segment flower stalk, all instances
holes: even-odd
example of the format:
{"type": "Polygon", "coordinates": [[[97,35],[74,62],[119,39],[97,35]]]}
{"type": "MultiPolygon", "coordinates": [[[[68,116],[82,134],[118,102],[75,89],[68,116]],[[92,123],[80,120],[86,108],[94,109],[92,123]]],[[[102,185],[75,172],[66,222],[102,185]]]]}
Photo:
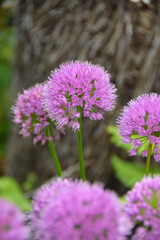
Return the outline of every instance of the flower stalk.
{"type": "MultiPolygon", "coordinates": [[[[56,169],[58,177],[62,177],[62,170],[57,156],[54,145],[52,141],[48,140],[48,144],[51,155],[56,169]]],[[[50,137],[51,137],[51,135],[49,127],[49,125],[46,129],[47,136],[50,137]]]]}
{"type": "Polygon", "coordinates": [[[80,127],[78,133],[78,152],[79,162],[80,170],[80,174],[81,180],[82,178],[85,182],[86,179],[84,165],[83,155],[82,144],[82,131],[81,124],[82,126],[81,122],[81,108],[79,105],[77,108],[77,112],[79,112],[80,114],[80,118],[79,116],[78,120],[80,127]]]}
{"type": "Polygon", "coordinates": [[[146,162],[146,169],[145,173],[146,171],[146,176],[148,176],[149,172],[150,165],[150,161],[152,148],[152,144],[149,144],[148,150],[148,154],[146,162]]]}

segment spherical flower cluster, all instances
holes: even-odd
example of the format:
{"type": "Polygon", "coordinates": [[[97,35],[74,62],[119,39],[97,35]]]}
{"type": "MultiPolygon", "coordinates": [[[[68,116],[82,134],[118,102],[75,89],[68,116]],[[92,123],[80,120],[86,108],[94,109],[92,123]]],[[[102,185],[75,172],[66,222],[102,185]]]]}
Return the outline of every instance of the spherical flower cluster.
{"type": "Polygon", "coordinates": [[[92,120],[103,119],[103,113],[110,110],[114,107],[116,95],[115,94],[116,89],[110,82],[110,77],[108,73],[100,66],[91,64],[87,62],[82,62],[76,61],[66,63],[60,66],[60,68],[51,73],[48,82],[46,82],[45,89],[43,93],[44,100],[43,101],[44,107],[49,114],[50,118],[56,121],[59,128],[65,125],[72,127],[73,131],[79,129],[79,124],[77,120],[80,116],[79,110],[78,112],[76,107],[82,107],[84,117],[88,117],[92,120]]]}
{"type": "Polygon", "coordinates": [[[24,224],[24,218],[22,214],[17,207],[6,201],[4,199],[0,199],[0,239],[3,240],[26,240],[28,236],[28,230],[26,226],[24,224]]]}
{"type": "Polygon", "coordinates": [[[35,195],[32,203],[33,209],[31,219],[32,217],[32,223],[35,234],[36,239],[44,239],[44,233],[42,225],[43,224],[42,219],[43,213],[49,201],[54,201],[54,198],[59,191],[62,191],[63,188],[67,186],[72,184],[72,181],[69,179],[64,179],[58,178],[57,180],[52,183],[52,182],[43,186],[39,189],[35,195]]]}
{"type": "MultiPolygon", "coordinates": [[[[42,202],[45,202],[44,206],[41,210],[40,201],[38,204],[40,207],[36,208],[41,212],[40,214],[41,223],[39,226],[44,235],[39,236],[39,240],[43,239],[48,240],[54,239],[57,240],[70,240],[68,239],[80,240],[78,239],[85,240],[95,239],[104,240],[121,240],[125,239],[125,235],[129,232],[130,227],[130,223],[128,219],[124,213],[122,213],[121,206],[116,196],[113,192],[109,191],[104,191],[102,186],[98,184],[94,184],[92,185],[86,182],[79,181],[73,182],[74,181],[66,183],[62,188],[56,186],[56,194],[51,195],[47,193],[45,195],[45,191],[41,192],[42,202]],[[47,205],[45,199],[47,195],[47,205]]],[[[38,196],[34,201],[38,200],[38,196]]],[[[54,189],[54,182],[53,187],[54,189]]]]}
{"type": "Polygon", "coordinates": [[[42,96],[43,84],[36,84],[35,86],[27,90],[24,90],[24,92],[18,96],[18,98],[16,104],[12,109],[14,116],[14,117],[13,121],[18,124],[19,124],[21,128],[20,133],[21,134],[25,137],[27,137],[31,135],[32,132],[34,136],[33,142],[35,143],[40,140],[43,145],[48,138],[49,137],[45,136],[45,132],[44,130],[49,123],[48,121],[48,117],[42,109],[42,102],[41,104],[42,96]]]}
{"type": "Polygon", "coordinates": [[[127,197],[127,203],[125,206],[125,211],[126,213],[130,218],[133,222],[135,226],[135,230],[133,235],[132,240],[156,240],[160,239],[160,176],[156,176],[153,178],[149,177],[144,177],[142,181],[141,182],[137,182],[135,186],[132,190],[128,192],[127,197]]]}
{"type": "Polygon", "coordinates": [[[142,146],[143,146],[142,156],[147,156],[149,146],[151,143],[154,154],[154,157],[156,161],[160,161],[160,152],[159,148],[160,140],[160,97],[159,95],[155,93],[150,93],[152,94],[145,94],[133,100],[131,100],[128,104],[128,106],[124,107],[123,111],[118,121],[119,128],[120,130],[120,134],[124,143],[131,143],[134,147],[135,148],[130,151],[130,155],[135,155],[137,154],[137,150],[142,146]]]}

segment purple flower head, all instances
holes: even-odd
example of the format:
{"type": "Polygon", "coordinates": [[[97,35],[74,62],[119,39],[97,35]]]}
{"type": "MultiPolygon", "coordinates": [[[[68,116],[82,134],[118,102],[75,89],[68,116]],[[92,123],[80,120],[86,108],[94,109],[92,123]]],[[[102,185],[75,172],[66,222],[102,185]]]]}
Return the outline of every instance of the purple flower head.
{"type": "Polygon", "coordinates": [[[136,240],[156,240],[160,239],[160,176],[155,176],[154,178],[148,177],[144,177],[142,181],[141,182],[137,182],[133,189],[127,193],[127,203],[124,209],[126,213],[130,218],[134,225],[138,224],[137,225],[136,231],[132,239],[136,240]]]}
{"type": "Polygon", "coordinates": [[[27,90],[24,90],[24,92],[18,96],[17,102],[16,102],[15,106],[12,107],[12,112],[13,110],[14,117],[13,121],[18,124],[19,124],[21,129],[20,132],[24,137],[27,137],[30,136],[32,132],[34,136],[33,142],[35,143],[40,140],[43,145],[48,138],[45,134],[45,129],[49,124],[48,117],[45,113],[42,108],[42,102],[41,104],[42,96],[43,84],[36,84],[35,86],[27,90]]]}
{"type": "Polygon", "coordinates": [[[131,150],[130,155],[135,155],[137,154],[137,150],[141,148],[143,150],[142,152],[142,156],[147,156],[148,152],[147,151],[149,147],[149,144],[152,144],[152,149],[154,153],[154,157],[156,161],[160,161],[160,152],[159,148],[160,140],[160,97],[159,95],[155,93],[150,93],[152,94],[145,94],[135,99],[130,101],[126,107],[124,107],[123,111],[119,119],[118,120],[119,130],[120,128],[120,134],[124,143],[131,143],[135,149],[131,150]]]}
{"type": "Polygon", "coordinates": [[[108,73],[100,66],[91,64],[87,62],[82,62],[77,61],[66,63],[60,66],[60,68],[52,72],[46,85],[43,94],[44,99],[43,101],[44,107],[49,114],[51,119],[57,122],[58,128],[60,128],[65,125],[67,125],[75,130],[79,129],[79,124],[76,117],[79,117],[79,112],[77,112],[77,107],[79,106],[83,108],[83,113],[84,117],[88,117],[92,120],[96,120],[103,119],[103,113],[110,110],[114,107],[116,95],[115,94],[116,89],[110,82],[110,77],[108,73]]]}
{"type": "Polygon", "coordinates": [[[49,201],[53,200],[54,202],[54,198],[58,192],[62,190],[65,187],[72,184],[72,181],[68,179],[64,179],[58,178],[57,180],[52,183],[48,184],[45,185],[40,188],[35,195],[32,204],[33,208],[32,215],[32,220],[33,228],[35,232],[35,235],[37,239],[43,239],[44,235],[41,225],[42,224],[43,224],[42,220],[43,213],[49,201]]]}
{"type": "Polygon", "coordinates": [[[4,199],[0,199],[0,239],[3,240],[26,240],[28,235],[28,230],[26,226],[24,224],[24,218],[22,214],[17,207],[6,201],[4,199]]]}
{"type": "MultiPolygon", "coordinates": [[[[74,181],[66,183],[62,188],[58,187],[55,194],[48,197],[47,204],[45,204],[41,213],[41,223],[39,227],[43,233],[39,239],[52,240],[50,239],[59,240],[67,240],[71,239],[78,240],[78,239],[85,240],[93,239],[106,240],[121,240],[125,239],[125,235],[129,232],[130,228],[130,224],[129,220],[123,212],[122,214],[121,206],[116,195],[110,191],[104,191],[102,186],[99,184],[94,184],[92,185],[86,182],[79,181],[73,182],[74,181]]],[[[54,184],[58,184],[53,182],[53,187],[54,189],[54,184]]]]}

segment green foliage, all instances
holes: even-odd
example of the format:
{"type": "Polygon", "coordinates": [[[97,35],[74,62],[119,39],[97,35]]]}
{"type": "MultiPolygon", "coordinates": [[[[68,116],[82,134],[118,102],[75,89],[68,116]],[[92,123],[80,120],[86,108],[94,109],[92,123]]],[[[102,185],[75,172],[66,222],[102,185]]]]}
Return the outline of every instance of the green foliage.
{"type": "MultiPolygon", "coordinates": [[[[112,125],[110,125],[106,127],[106,131],[109,135],[110,133],[110,141],[117,147],[121,148],[127,152],[133,149],[133,146],[130,144],[125,144],[123,143],[119,134],[119,131],[117,127],[112,125]]],[[[143,143],[144,144],[137,149],[138,150],[137,155],[140,156],[142,155],[142,151],[147,150],[149,146],[149,142],[147,137],[139,137],[137,132],[135,131],[134,131],[132,136],[131,139],[137,139],[141,138],[141,140],[143,143]]],[[[151,155],[153,154],[154,144],[152,144],[152,148],[151,155]]]]}
{"type": "Polygon", "coordinates": [[[23,183],[23,188],[25,192],[26,190],[26,192],[31,190],[34,189],[35,185],[37,179],[35,173],[32,173],[32,172],[28,174],[27,177],[26,181],[23,183]]]}
{"type": "Polygon", "coordinates": [[[126,196],[127,195],[122,195],[124,196],[119,197],[119,199],[123,204],[127,203],[126,196]]]}
{"type": "MultiPolygon", "coordinates": [[[[117,177],[126,187],[131,188],[133,187],[136,181],[140,181],[143,177],[144,176],[144,172],[145,166],[141,165],[136,165],[130,162],[125,161],[114,155],[114,156],[111,157],[111,160],[113,168],[117,177]]],[[[132,149],[133,149],[133,145],[132,147],[131,144],[125,144],[121,141],[121,137],[120,137],[118,128],[115,126],[108,125],[106,128],[107,133],[110,134],[110,140],[115,146],[120,148],[127,152],[132,149]]],[[[136,137],[136,132],[135,135],[136,137]]]]}
{"type": "Polygon", "coordinates": [[[121,141],[121,137],[120,137],[118,128],[116,126],[110,125],[106,127],[106,131],[109,135],[110,133],[110,142],[112,142],[115,146],[123,149],[127,151],[131,150],[132,148],[133,150],[133,146],[130,145],[132,144],[125,144],[121,141]]]}
{"type": "Polygon", "coordinates": [[[130,162],[125,161],[114,155],[111,159],[113,168],[114,168],[117,177],[126,187],[131,188],[133,187],[136,181],[140,181],[144,176],[144,172],[145,166],[141,165],[134,164],[130,162]]]}
{"type": "Polygon", "coordinates": [[[7,177],[1,177],[0,180],[0,197],[5,199],[15,204],[21,208],[23,210],[31,210],[31,206],[30,203],[25,197],[18,184],[13,178],[7,177]]]}
{"type": "MultiPolygon", "coordinates": [[[[117,177],[126,187],[131,188],[136,184],[134,183],[141,181],[144,176],[145,165],[143,164],[137,164],[130,162],[125,161],[119,158],[118,156],[114,155],[111,158],[112,165],[117,177]]],[[[160,172],[160,168],[154,167],[153,166],[150,170],[151,175],[155,174],[160,172]]]]}
{"type": "Polygon", "coordinates": [[[0,68],[1,72],[0,79],[0,90],[8,88],[8,84],[10,81],[11,76],[12,72],[12,68],[11,63],[13,52],[14,40],[13,29],[11,28],[7,28],[3,30],[1,30],[0,35],[0,68]]]}
{"type": "Polygon", "coordinates": [[[4,29],[0,31],[0,103],[1,101],[0,108],[0,155],[0,159],[5,153],[5,146],[7,139],[7,138],[9,131],[9,126],[10,126],[8,117],[10,110],[9,110],[11,102],[11,93],[9,88],[11,80],[12,73],[12,69],[11,60],[13,53],[14,40],[13,29],[9,27],[4,29]]]}

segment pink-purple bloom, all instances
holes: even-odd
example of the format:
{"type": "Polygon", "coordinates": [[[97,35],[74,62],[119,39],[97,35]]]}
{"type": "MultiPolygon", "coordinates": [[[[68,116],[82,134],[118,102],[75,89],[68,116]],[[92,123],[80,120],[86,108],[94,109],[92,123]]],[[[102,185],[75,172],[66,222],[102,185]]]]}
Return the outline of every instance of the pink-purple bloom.
{"type": "Polygon", "coordinates": [[[42,84],[36,84],[35,86],[26,90],[21,94],[18,97],[16,104],[12,108],[12,112],[13,110],[14,117],[13,121],[18,124],[20,125],[20,134],[21,134],[25,137],[27,137],[31,135],[32,132],[34,137],[33,142],[35,143],[40,140],[42,144],[44,144],[48,138],[45,133],[45,129],[49,124],[48,118],[47,114],[43,111],[42,106],[41,99],[42,101],[42,92],[44,85],[42,84]]]}
{"type": "Polygon", "coordinates": [[[0,199],[0,239],[3,240],[27,240],[28,234],[28,228],[25,226],[24,221],[24,217],[23,215],[17,207],[3,199],[0,199]]]}
{"type": "Polygon", "coordinates": [[[37,222],[36,229],[42,234],[38,234],[39,240],[43,239],[48,240],[68,240],[72,239],[77,240],[89,240],[93,239],[106,240],[123,240],[130,230],[131,225],[129,220],[122,211],[120,203],[114,192],[104,190],[101,184],[94,184],[92,185],[87,182],[77,181],[69,181],[65,184],[61,186],[56,182],[52,182],[53,186],[48,188],[45,194],[45,189],[40,191],[34,201],[33,208],[33,212],[40,215],[39,219],[35,218],[37,222]],[[37,228],[39,224],[39,231],[37,228]],[[56,187],[53,187],[55,183],[56,187]]]}
{"type": "Polygon", "coordinates": [[[68,179],[64,179],[58,178],[57,180],[52,183],[52,182],[41,187],[36,193],[33,200],[32,207],[33,205],[32,218],[32,223],[35,234],[36,239],[44,239],[44,233],[42,223],[43,225],[42,217],[48,202],[53,201],[54,201],[54,198],[59,191],[62,191],[63,188],[67,186],[72,184],[72,180],[68,179]]]}
{"type": "Polygon", "coordinates": [[[110,83],[110,77],[108,73],[102,67],[98,65],[94,65],[88,62],[82,62],[76,61],[74,62],[68,62],[60,66],[60,68],[52,72],[51,71],[51,75],[45,85],[45,88],[43,92],[43,104],[45,109],[48,113],[50,118],[57,123],[58,129],[65,125],[72,127],[73,131],[79,129],[79,124],[77,120],[80,116],[79,112],[77,110],[78,106],[82,107],[83,111],[83,116],[88,117],[92,120],[98,120],[103,119],[103,113],[110,110],[114,107],[116,95],[115,94],[116,89],[115,89],[114,85],[110,83]]]}
{"type": "Polygon", "coordinates": [[[136,155],[138,150],[143,146],[142,156],[146,157],[148,154],[149,143],[152,145],[152,149],[154,153],[154,157],[156,161],[160,161],[160,151],[159,147],[160,141],[160,95],[154,93],[149,94],[145,94],[135,99],[130,101],[126,107],[124,107],[123,111],[118,121],[119,128],[123,143],[131,143],[135,149],[130,150],[130,155],[136,155]]]}
{"type": "Polygon", "coordinates": [[[133,189],[127,193],[127,203],[124,209],[127,215],[128,215],[135,226],[135,230],[133,235],[132,240],[156,240],[160,239],[160,175],[159,177],[158,175],[153,178],[149,176],[150,177],[144,177],[142,181],[141,182],[137,182],[133,189]]]}

